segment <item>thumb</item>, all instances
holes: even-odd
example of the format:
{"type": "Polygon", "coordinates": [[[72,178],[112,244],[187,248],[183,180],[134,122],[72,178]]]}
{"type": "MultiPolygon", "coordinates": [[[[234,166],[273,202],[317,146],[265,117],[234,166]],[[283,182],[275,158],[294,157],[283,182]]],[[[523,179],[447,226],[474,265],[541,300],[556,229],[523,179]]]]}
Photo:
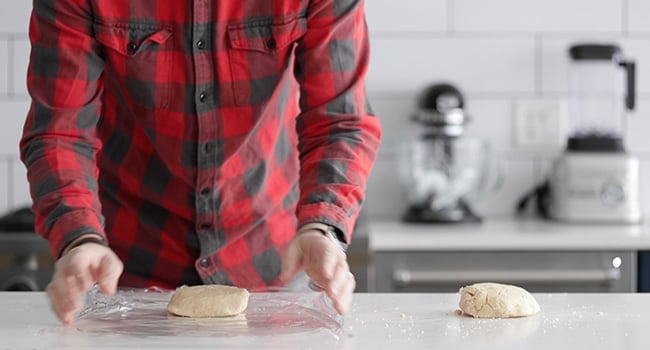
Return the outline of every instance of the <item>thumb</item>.
{"type": "Polygon", "coordinates": [[[101,292],[107,295],[112,295],[116,293],[120,274],[121,275],[123,267],[120,260],[110,254],[105,254],[101,259],[97,267],[94,272],[94,278],[98,284],[101,292]]]}
{"type": "Polygon", "coordinates": [[[298,243],[298,239],[294,239],[289,245],[285,251],[282,258],[282,265],[280,277],[280,280],[286,282],[292,279],[296,274],[301,266],[302,254],[302,249],[298,243]]]}

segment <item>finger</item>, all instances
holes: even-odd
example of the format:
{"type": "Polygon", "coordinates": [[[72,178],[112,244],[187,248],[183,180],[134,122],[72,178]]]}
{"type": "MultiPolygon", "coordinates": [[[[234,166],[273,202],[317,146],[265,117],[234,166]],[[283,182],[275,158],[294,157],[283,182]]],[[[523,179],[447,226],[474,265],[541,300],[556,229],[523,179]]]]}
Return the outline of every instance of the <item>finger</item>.
{"type": "Polygon", "coordinates": [[[285,282],[290,280],[294,278],[300,267],[302,258],[302,252],[299,245],[297,240],[293,240],[289,245],[285,251],[282,257],[280,280],[285,282]]]}
{"type": "Polygon", "coordinates": [[[81,295],[86,293],[92,286],[95,281],[88,268],[75,264],[73,265],[68,265],[66,269],[62,272],[62,276],[59,280],[63,282],[58,284],[60,291],[70,295],[81,295]]]}
{"type": "Polygon", "coordinates": [[[48,293],[53,309],[61,321],[65,324],[72,324],[74,313],[82,307],[81,299],[81,295],[74,291],[70,291],[66,277],[63,277],[60,272],[58,275],[54,277],[52,282],[48,287],[48,293]]]}
{"type": "Polygon", "coordinates": [[[64,280],[64,283],[59,283],[55,286],[57,287],[56,292],[58,295],[58,300],[60,300],[60,306],[62,311],[67,319],[67,316],[71,317],[74,313],[82,308],[83,304],[82,300],[85,294],[86,290],[72,287],[64,280]]]}
{"type": "Polygon", "coordinates": [[[60,271],[62,272],[55,281],[53,290],[57,301],[64,318],[72,321],[73,315],[82,308],[84,303],[83,299],[86,293],[92,286],[94,282],[88,267],[83,268],[82,265],[69,265],[67,269],[60,271]]]}
{"type": "Polygon", "coordinates": [[[82,299],[86,292],[92,287],[93,279],[87,266],[86,259],[75,252],[71,252],[69,255],[58,261],[55,266],[55,273],[53,276],[52,281],[48,286],[48,294],[54,310],[61,321],[66,324],[72,323],[74,313],[80,309],[83,305],[82,299]]]}
{"type": "Polygon", "coordinates": [[[330,285],[337,269],[338,263],[341,258],[342,252],[339,252],[337,247],[332,246],[324,249],[324,251],[320,254],[310,254],[309,259],[305,264],[305,270],[311,279],[322,288],[326,290],[331,290],[330,285]]]}
{"type": "Polygon", "coordinates": [[[46,291],[50,301],[50,305],[52,310],[58,319],[62,321],[64,324],[68,324],[70,321],[65,317],[65,313],[60,307],[61,302],[58,297],[58,296],[54,291],[54,287],[52,282],[46,287],[46,291]]]}
{"type": "Polygon", "coordinates": [[[94,269],[93,274],[94,280],[98,283],[101,292],[108,295],[116,294],[119,278],[123,270],[123,265],[117,257],[111,254],[107,254],[102,257],[99,263],[98,267],[94,269]]]}
{"type": "Polygon", "coordinates": [[[333,300],[335,309],[342,315],[346,314],[349,310],[351,306],[352,299],[354,291],[356,287],[356,282],[353,274],[348,272],[348,277],[343,285],[343,288],[339,294],[338,298],[335,300],[333,300]]]}
{"type": "Polygon", "coordinates": [[[344,259],[340,259],[338,263],[333,277],[327,289],[328,295],[333,299],[338,297],[345,284],[348,280],[349,272],[349,268],[347,263],[344,259]]]}

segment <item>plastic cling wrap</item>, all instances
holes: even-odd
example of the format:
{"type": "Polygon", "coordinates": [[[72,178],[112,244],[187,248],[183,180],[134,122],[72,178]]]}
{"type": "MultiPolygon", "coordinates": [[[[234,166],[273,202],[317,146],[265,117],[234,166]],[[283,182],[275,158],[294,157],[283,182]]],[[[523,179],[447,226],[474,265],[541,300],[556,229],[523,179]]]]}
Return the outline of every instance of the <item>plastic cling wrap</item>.
{"type": "Polygon", "coordinates": [[[342,333],[342,317],[337,314],[326,295],[321,292],[293,292],[282,289],[251,293],[246,311],[237,316],[217,318],[192,318],[180,317],[168,314],[167,305],[174,291],[155,289],[121,289],[113,296],[102,295],[96,287],[88,293],[85,306],[75,324],[78,331],[109,335],[129,335],[142,337],[161,336],[216,337],[303,335],[327,334],[337,339],[342,333]]]}

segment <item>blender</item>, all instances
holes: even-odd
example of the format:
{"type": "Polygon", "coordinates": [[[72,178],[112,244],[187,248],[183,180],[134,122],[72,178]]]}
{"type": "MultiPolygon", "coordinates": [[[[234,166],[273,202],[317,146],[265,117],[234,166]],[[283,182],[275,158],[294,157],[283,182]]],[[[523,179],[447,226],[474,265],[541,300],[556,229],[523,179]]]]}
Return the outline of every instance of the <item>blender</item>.
{"type": "Polygon", "coordinates": [[[402,188],[408,203],[408,208],[403,216],[404,222],[435,223],[477,223],[482,221],[470,205],[471,198],[477,195],[486,183],[486,169],[488,165],[487,144],[479,140],[463,137],[465,126],[469,119],[464,110],[464,97],[455,86],[445,83],[439,83],[427,87],[420,97],[417,111],[412,115],[412,119],[423,131],[416,140],[404,144],[401,149],[400,164],[400,176],[402,188]]]}
{"type": "Polygon", "coordinates": [[[612,44],[582,43],[569,47],[570,66],[569,71],[569,136],[565,150],[555,162],[548,184],[549,193],[548,212],[550,218],[571,222],[602,223],[636,223],[642,220],[639,195],[639,160],[624,149],[623,135],[626,112],[635,109],[635,62],[624,57],[621,47],[612,44]]]}

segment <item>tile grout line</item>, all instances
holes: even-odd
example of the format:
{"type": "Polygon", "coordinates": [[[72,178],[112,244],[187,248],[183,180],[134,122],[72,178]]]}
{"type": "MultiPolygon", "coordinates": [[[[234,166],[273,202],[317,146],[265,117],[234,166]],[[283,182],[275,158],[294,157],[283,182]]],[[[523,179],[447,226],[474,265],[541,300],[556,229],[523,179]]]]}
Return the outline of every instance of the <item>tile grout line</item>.
{"type": "Polygon", "coordinates": [[[8,87],[7,94],[10,100],[15,96],[14,82],[15,78],[14,56],[15,41],[13,35],[8,35],[8,56],[7,60],[8,66],[8,87]]]}
{"type": "MultiPolygon", "coordinates": [[[[465,93],[466,97],[473,99],[490,100],[502,100],[519,99],[541,97],[555,98],[560,99],[568,97],[568,92],[554,91],[542,91],[539,93],[536,90],[532,91],[502,91],[488,92],[466,91],[465,93]]],[[[419,91],[374,91],[370,90],[368,94],[372,100],[378,100],[411,99],[419,93],[419,91]]],[[[637,92],[637,99],[644,101],[650,100],[650,92],[637,92]]],[[[28,96],[26,95],[20,97],[28,98],[28,96]]],[[[1,96],[0,101],[2,101],[1,96]]]]}
{"type": "Polygon", "coordinates": [[[447,0],[446,5],[447,6],[446,10],[446,17],[447,15],[446,24],[446,34],[454,34],[455,32],[454,11],[454,0],[447,0]]]}
{"type": "Polygon", "coordinates": [[[485,32],[469,31],[459,31],[455,28],[452,30],[448,29],[439,31],[429,30],[381,30],[371,31],[373,41],[374,40],[407,39],[447,39],[470,40],[520,40],[529,39],[531,35],[542,34],[546,39],[555,40],[571,39],[576,37],[588,35],[599,36],[607,38],[619,38],[623,37],[635,40],[645,40],[650,39],[650,31],[646,32],[629,32],[626,34],[620,31],[596,32],[547,32],[525,31],[516,32],[502,31],[489,31],[485,32]]]}
{"type": "Polygon", "coordinates": [[[621,31],[624,37],[627,37],[629,34],[629,15],[628,17],[629,9],[629,0],[622,0],[621,5],[621,31]]]}
{"type": "Polygon", "coordinates": [[[534,79],[534,91],[536,96],[541,96],[542,94],[542,49],[542,39],[540,34],[535,34],[534,39],[534,71],[533,75],[534,79]]]}
{"type": "Polygon", "coordinates": [[[9,158],[6,162],[7,166],[7,184],[8,188],[7,193],[7,202],[9,209],[13,208],[14,206],[14,178],[13,169],[14,163],[13,159],[9,158]]]}

